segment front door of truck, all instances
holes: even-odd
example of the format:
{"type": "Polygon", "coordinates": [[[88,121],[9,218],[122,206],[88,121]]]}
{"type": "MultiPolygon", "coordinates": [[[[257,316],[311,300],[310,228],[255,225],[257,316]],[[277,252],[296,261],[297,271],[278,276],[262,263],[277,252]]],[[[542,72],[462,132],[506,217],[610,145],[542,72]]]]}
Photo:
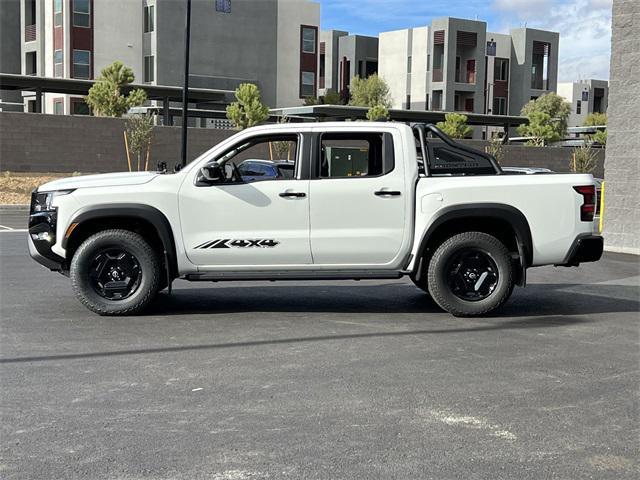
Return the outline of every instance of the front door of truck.
{"type": "Polygon", "coordinates": [[[201,171],[190,172],[191,177],[184,182],[179,195],[181,226],[187,257],[202,270],[210,270],[228,267],[276,267],[312,264],[309,237],[309,180],[301,180],[300,166],[302,159],[300,136],[278,134],[257,136],[242,140],[214,160],[223,166],[223,178],[218,182],[202,177],[201,171]],[[293,175],[276,175],[268,172],[292,171],[293,175]]]}
{"type": "Polygon", "coordinates": [[[311,247],[315,265],[321,266],[394,268],[402,255],[408,211],[407,205],[413,194],[405,183],[404,163],[399,151],[401,140],[390,132],[356,129],[348,132],[342,127],[333,131],[329,129],[316,135],[316,160],[311,172],[310,193],[310,211],[311,247]]]}

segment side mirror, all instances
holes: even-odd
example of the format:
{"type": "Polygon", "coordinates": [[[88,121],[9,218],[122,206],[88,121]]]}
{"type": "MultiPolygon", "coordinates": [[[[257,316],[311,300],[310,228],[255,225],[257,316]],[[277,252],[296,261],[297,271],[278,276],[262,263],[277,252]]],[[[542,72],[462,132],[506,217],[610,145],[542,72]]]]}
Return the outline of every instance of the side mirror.
{"type": "Polygon", "coordinates": [[[221,182],[224,178],[224,174],[221,167],[218,163],[214,162],[215,163],[208,164],[204,166],[200,169],[200,176],[203,183],[211,184],[221,182]]]}

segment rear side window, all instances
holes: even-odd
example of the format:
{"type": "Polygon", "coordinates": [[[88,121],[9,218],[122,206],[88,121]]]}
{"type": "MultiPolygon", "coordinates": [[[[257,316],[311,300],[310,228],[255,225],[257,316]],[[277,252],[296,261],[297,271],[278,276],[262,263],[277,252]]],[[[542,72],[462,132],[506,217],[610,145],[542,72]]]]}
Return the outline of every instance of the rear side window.
{"type": "Polygon", "coordinates": [[[388,133],[329,133],[321,135],[319,161],[317,174],[318,178],[352,178],[381,176],[391,172],[394,168],[394,157],[392,136],[388,133]]]}
{"type": "Polygon", "coordinates": [[[443,175],[491,175],[497,173],[490,160],[484,157],[450,147],[445,144],[430,144],[429,173],[434,176],[443,175]]]}

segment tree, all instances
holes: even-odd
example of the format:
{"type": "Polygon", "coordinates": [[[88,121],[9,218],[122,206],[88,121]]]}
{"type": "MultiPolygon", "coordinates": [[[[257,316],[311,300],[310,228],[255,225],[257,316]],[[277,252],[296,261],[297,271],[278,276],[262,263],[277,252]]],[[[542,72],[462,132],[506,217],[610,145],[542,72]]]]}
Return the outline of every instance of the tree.
{"type": "Polygon", "coordinates": [[[546,143],[559,140],[560,138],[556,128],[553,123],[549,114],[539,111],[534,111],[529,114],[529,124],[519,126],[517,130],[522,136],[531,137],[531,139],[527,141],[527,145],[536,146],[544,146],[546,143]]]}
{"type": "Polygon", "coordinates": [[[130,115],[126,122],[126,132],[128,147],[136,156],[137,160],[137,170],[141,171],[141,161],[143,153],[147,152],[147,161],[144,168],[145,172],[148,167],[148,158],[150,151],[150,147],[153,134],[153,120],[151,116],[142,114],[130,115]]]}
{"type": "Polygon", "coordinates": [[[437,122],[437,127],[452,138],[461,139],[470,136],[474,130],[466,124],[468,116],[463,114],[453,113],[447,113],[445,116],[445,122],[437,122]]]}
{"type": "Polygon", "coordinates": [[[358,77],[353,78],[350,85],[351,101],[348,103],[353,106],[370,107],[382,106],[387,108],[391,108],[391,102],[389,88],[385,81],[376,74],[374,74],[365,79],[358,77]]]}
{"type": "MultiPolygon", "coordinates": [[[[593,112],[588,115],[583,125],[586,126],[603,126],[607,125],[607,115],[604,113],[593,112]]],[[[597,143],[601,145],[606,145],[607,139],[607,129],[603,130],[599,130],[595,133],[589,137],[591,141],[597,143]]]]}
{"type": "Polygon", "coordinates": [[[588,114],[582,126],[603,126],[607,125],[607,117],[606,113],[593,112],[593,113],[588,114]]]}
{"type": "Polygon", "coordinates": [[[242,130],[259,124],[269,117],[269,108],[262,103],[260,91],[255,84],[245,83],[239,85],[235,92],[235,96],[237,101],[228,106],[226,110],[228,119],[233,122],[237,129],[242,130]]]}
{"type": "Polygon", "coordinates": [[[325,94],[322,98],[322,103],[328,105],[339,105],[343,104],[342,100],[339,94],[333,90],[332,89],[328,89],[325,94]]]}
{"type": "Polygon", "coordinates": [[[500,165],[504,156],[504,139],[497,135],[493,135],[490,140],[486,148],[486,152],[493,156],[500,165]]]}
{"type": "Polygon", "coordinates": [[[576,147],[573,151],[570,163],[570,168],[573,173],[591,173],[596,168],[597,164],[596,154],[590,147],[585,145],[586,146],[576,147]]]}
{"type": "Polygon", "coordinates": [[[367,119],[371,121],[381,121],[388,120],[390,117],[389,110],[385,106],[381,105],[377,105],[369,108],[369,109],[366,115],[367,119]]]}
{"type": "MultiPolygon", "coordinates": [[[[558,140],[566,136],[567,130],[567,122],[571,109],[571,105],[562,97],[553,92],[541,96],[534,100],[529,101],[521,110],[521,114],[528,117],[531,122],[531,115],[536,112],[541,112],[548,115],[546,122],[550,125],[555,133],[554,138],[558,140]]],[[[542,118],[538,116],[538,121],[542,118]]]]}
{"type": "Polygon", "coordinates": [[[135,89],[131,91],[126,95],[122,94],[122,89],[133,82],[135,78],[132,68],[126,67],[122,62],[116,61],[110,65],[101,70],[101,75],[90,89],[86,101],[96,116],[116,117],[120,117],[129,111],[130,108],[142,105],[147,99],[146,93],[141,89],[135,89]]]}

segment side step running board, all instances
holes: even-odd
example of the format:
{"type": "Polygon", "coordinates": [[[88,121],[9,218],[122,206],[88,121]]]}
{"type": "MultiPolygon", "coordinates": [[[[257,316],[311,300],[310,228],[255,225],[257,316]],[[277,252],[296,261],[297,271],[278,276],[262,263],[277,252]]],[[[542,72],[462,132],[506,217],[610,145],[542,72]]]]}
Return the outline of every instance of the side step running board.
{"type": "Polygon", "coordinates": [[[338,271],[325,270],[309,271],[292,271],[230,271],[206,272],[186,275],[184,279],[191,281],[241,281],[245,280],[266,281],[289,280],[353,280],[376,279],[397,279],[403,276],[405,272],[394,270],[365,270],[359,271],[355,270],[347,271],[342,270],[338,271]]]}

